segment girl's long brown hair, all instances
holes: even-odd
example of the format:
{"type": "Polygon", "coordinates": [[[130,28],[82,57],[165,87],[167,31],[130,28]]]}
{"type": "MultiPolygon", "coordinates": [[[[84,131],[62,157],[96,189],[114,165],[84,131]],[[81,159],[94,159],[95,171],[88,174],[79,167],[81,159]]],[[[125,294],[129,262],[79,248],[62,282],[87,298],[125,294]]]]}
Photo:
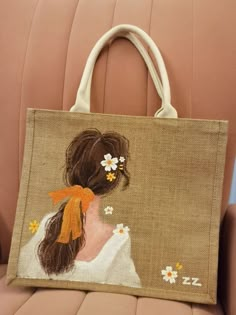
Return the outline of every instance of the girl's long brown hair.
{"type": "MultiPolygon", "coordinates": [[[[82,132],[73,139],[66,151],[66,159],[64,175],[64,179],[67,186],[79,185],[84,188],[87,187],[91,189],[95,195],[104,195],[109,193],[117,187],[122,177],[124,178],[124,188],[129,185],[129,174],[127,168],[127,163],[129,147],[128,139],[115,132],[102,133],[96,129],[89,129],[82,132]],[[121,156],[125,158],[125,162],[122,168],[111,172],[115,172],[116,179],[111,182],[107,180],[104,168],[100,163],[108,153],[117,158],[121,156]]],[[[44,238],[39,245],[38,250],[38,254],[41,266],[47,274],[57,274],[69,271],[73,267],[75,258],[78,253],[85,245],[85,236],[84,227],[86,216],[81,210],[82,235],[78,238],[74,240],[71,238],[68,244],[63,244],[56,241],[61,231],[62,220],[65,207],[67,202],[64,202],[60,207],[57,213],[49,219],[46,225],[46,233],[44,238]]]]}

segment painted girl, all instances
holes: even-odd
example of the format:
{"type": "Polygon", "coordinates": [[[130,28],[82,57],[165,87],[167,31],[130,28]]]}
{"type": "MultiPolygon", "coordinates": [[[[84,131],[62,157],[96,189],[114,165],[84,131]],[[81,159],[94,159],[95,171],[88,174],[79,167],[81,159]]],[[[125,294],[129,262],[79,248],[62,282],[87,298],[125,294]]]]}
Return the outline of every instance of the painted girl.
{"type": "Polygon", "coordinates": [[[131,257],[131,242],[129,234],[129,229],[120,223],[116,227],[103,223],[99,216],[99,209],[102,196],[112,193],[122,180],[124,190],[129,184],[129,175],[127,167],[129,144],[126,138],[115,132],[102,133],[95,129],[91,129],[82,132],[73,139],[66,151],[66,162],[64,178],[68,188],[48,193],[58,207],[58,211],[45,216],[41,222],[38,230],[29,242],[21,249],[19,261],[18,275],[22,277],[92,282],[138,287],[142,286],[131,257]]]}

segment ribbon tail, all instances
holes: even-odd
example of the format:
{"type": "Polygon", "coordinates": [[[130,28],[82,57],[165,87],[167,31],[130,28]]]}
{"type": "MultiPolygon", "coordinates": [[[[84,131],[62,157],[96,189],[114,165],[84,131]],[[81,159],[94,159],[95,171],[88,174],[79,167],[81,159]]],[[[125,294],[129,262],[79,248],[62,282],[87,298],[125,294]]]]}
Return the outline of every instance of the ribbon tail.
{"type": "Polygon", "coordinates": [[[79,198],[72,197],[67,204],[64,210],[63,219],[61,230],[60,234],[57,240],[57,242],[65,244],[68,244],[70,241],[71,235],[72,233],[72,240],[74,240],[81,236],[82,232],[82,225],[80,216],[81,206],[81,199],[79,198]]]}
{"type": "Polygon", "coordinates": [[[74,203],[73,198],[71,198],[65,207],[63,216],[61,229],[60,234],[57,240],[57,242],[65,244],[68,244],[70,240],[71,230],[71,214],[73,210],[73,207],[74,203]]]}
{"type": "Polygon", "coordinates": [[[72,239],[74,240],[81,236],[82,232],[81,212],[81,199],[79,198],[75,198],[75,201],[73,210],[71,219],[72,235],[72,239]]]}

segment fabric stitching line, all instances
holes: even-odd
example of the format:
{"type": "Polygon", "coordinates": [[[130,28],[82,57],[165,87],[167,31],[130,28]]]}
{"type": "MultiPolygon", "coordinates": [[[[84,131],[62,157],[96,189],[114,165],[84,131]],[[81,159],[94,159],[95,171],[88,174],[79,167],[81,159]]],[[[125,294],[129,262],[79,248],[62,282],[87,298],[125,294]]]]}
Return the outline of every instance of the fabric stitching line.
{"type": "Polygon", "coordinates": [[[79,306],[78,304],[78,309],[76,310],[75,315],[78,315],[78,313],[80,310],[81,306],[82,306],[87,295],[87,293],[83,291],[81,292],[84,292],[84,296],[82,301],[81,302],[79,306]]]}
{"type": "MultiPolygon", "coordinates": [[[[103,100],[103,108],[102,112],[104,113],[105,107],[105,96],[106,92],[107,76],[108,61],[109,59],[109,45],[108,48],[106,61],[105,70],[105,80],[104,85],[103,100]]],[[[117,5],[118,1],[119,0],[116,0],[114,6],[113,13],[111,21],[111,27],[113,26],[114,18],[117,5]]]]}
{"type": "MultiPolygon", "coordinates": [[[[204,293],[190,292],[183,291],[177,290],[173,290],[172,288],[171,293],[183,294],[181,295],[183,296],[187,295],[188,296],[194,296],[203,297],[203,298],[207,296],[207,297],[210,296],[208,293],[204,293]]],[[[158,291],[158,294],[160,291],[161,295],[163,292],[164,294],[166,293],[166,289],[157,289],[157,290],[154,288],[147,287],[144,289],[150,289],[154,291],[158,291]]],[[[143,292],[142,295],[138,295],[141,297],[151,297],[147,294],[148,295],[143,295],[143,292]]],[[[153,295],[152,297],[154,297],[153,295]]]]}
{"type": "MultiPolygon", "coordinates": [[[[148,114],[148,97],[149,81],[149,70],[147,69],[146,86],[146,117],[148,114]]],[[[150,10],[149,21],[148,32],[151,37],[151,27],[153,11],[153,6],[154,0],[151,0],[151,5],[150,10]]],[[[149,54],[149,47],[147,47],[147,51],[149,54]]]]}
{"type": "MultiPolygon", "coordinates": [[[[34,280],[40,281],[40,284],[37,284],[38,287],[46,288],[45,287],[44,283],[52,282],[50,280],[42,279],[22,278],[18,278],[17,284],[20,284],[21,280],[24,280],[25,286],[34,286],[35,283],[34,280]]],[[[187,297],[191,296],[196,297],[201,297],[205,298],[210,296],[211,297],[209,294],[205,293],[189,292],[183,291],[171,290],[171,293],[174,293],[181,294],[181,300],[180,298],[176,299],[176,297],[174,298],[178,301],[182,301],[182,297],[187,295],[187,297]]],[[[68,285],[69,284],[65,285],[66,280],[59,280],[55,281],[60,285],[51,286],[50,288],[60,289],[65,288],[63,289],[68,289],[68,285]]],[[[76,290],[79,290],[89,292],[94,291],[94,288],[91,288],[91,286],[88,288],[84,288],[76,287],[76,290]]],[[[146,294],[142,292],[142,294],[137,295],[137,296],[141,298],[146,297],[156,298],[156,294],[154,297],[154,295],[146,294]]],[[[162,297],[159,298],[165,298],[166,296],[166,289],[158,289],[157,291],[162,294],[162,297]]],[[[104,292],[104,288],[96,288],[97,293],[98,292],[104,292]]],[[[134,293],[127,292],[125,293],[120,293],[122,294],[135,295],[134,293]]],[[[103,284],[105,285],[99,284],[103,286],[111,286],[108,284],[103,284]]],[[[117,291],[113,291],[110,293],[117,293],[117,291]]],[[[90,283],[84,283],[90,285],[92,284],[90,283]]],[[[187,300],[186,302],[192,302],[187,300]]],[[[70,281],[73,282],[77,282],[75,281],[70,281]]],[[[193,303],[197,303],[199,302],[195,302],[193,303]]]]}
{"type": "Polygon", "coordinates": [[[72,19],[71,26],[68,38],[67,50],[65,60],[64,77],[63,87],[62,92],[62,103],[61,108],[63,111],[64,101],[65,84],[66,80],[66,74],[67,66],[68,54],[70,42],[73,26],[75,21],[75,17],[79,6],[80,0],[77,0],[77,4],[75,10],[74,15],[72,19]]]}
{"type": "MultiPolygon", "coordinates": [[[[34,110],[33,128],[32,140],[31,145],[31,150],[30,165],[30,169],[28,174],[27,187],[27,194],[25,199],[24,210],[24,214],[22,220],[22,225],[20,235],[20,240],[18,244],[18,248],[17,259],[17,262],[19,258],[20,246],[22,239],[22,235],[25,216],[25,210],[28,198],[28,193],[30,177],[31,172],[30,172],[32,164],[33,154],[34,141],[35,131],[35,112],[34,110]]],[[[14,314],[16,314],[28,301],[34,294],[36,292],[36,288],[33,293],[29,296],[27,300],[25,300],[23,304],[18,308],[14,314]]]]}
{"type": "MultiPolygon", "coordinates": [[[[44,283],[48,283],[49,281],[51,284],[51,280],[34,278],[18,278],[17,284],[18,284],[22,281],[20,280],[24,280],[25,286],[30,286],[32,287],[35,282],[35,280],[39,282],[41,283],[36,286],[44,288],[45,287],[44,283]]],[[[175,290],[171,290],[171,293],[174,293],[181,294],[181,296],[186,296],[184,295],[196,297],[194,296],[203,297],[209,297],[209,293],[204,293],[190,292],[175,290]]],[[[61,288],[68,289],[68,284],[64,284],[68,281],[72,283],[76,283],[80,284],[80,282],[79,281],[67,280],[55,280],[54,283],[56,282],[55,286],[51,286],[50,288],[61,288]],[[57,284],[61,284],[58,287],[57,284]]],[[[91,286],[91,282],[83,282],[83,284],[89,285],[89,289],[88,287],[86,288],[76,287],[76,289],[84,291],[93,292],[94,288],[92,287],[91,286]]],[[[157,289],[148,287],[144,289],[151,289],[151,290],[162,294],[162,296],[166,296],[165,293],[166,293],[166,289],[157,289]]],[[[107,286],[106,287],[106,288],[114,285],[97,283],[100,287],[95,290],[98,292],[104,292],[104,288],[101,287],[107,286]]],[[[141,297],[151,297],[155,298],[154,294],[150,296],[150,293],[146,294],[143,291],[142,294],[134,295],[136,294],[126,293],[120,293],[123,294],[129,294],[141,297]]],[[[116,293],[118,292],[113,291],[113,289],[111,293],[116,293]]],[[[177,299],[177,301],[181,301],[183,300],[177,299]]],[[[141,288],[137,291],[140,292],[141,288]]],[[[136,288],[131,288],[134,289],[136,288]]]]}
{"type": "Polygon", "coordinates": [[[38,289],[34,289],[34,290],[30,296],[25,300],[23,304],[18,307],[18,308],[14,313],[14,315],[17,315],[18,311],[31,299],[37,290],[38,289]]]}
{"type": "Polygon", "coordinates": [[[208,277],[207,290],[208,294],[212,299],[213,301],[213,297],[210,295],[209,290],[209,282],[210,264],[210,258],[211,244],[210,240],[211,240],[212,220],[213,214],[214,200],[216,181],[216,175],[218,171],[218,166],[217,164],[219,151],[219,147],[220,129],[220,122],[219,125],[218,135],[217,144],[217,150],[215,162],[216,163],[214,177],[214,183],[212,193],[212,205],[211,210],[210,223],[209,238],[209,242],[208,259],[208,277]]]}
{"type": "MultiPolygon", "coordinates": [[[[30,27],[27,43],[26,48],[26,50],[23,63],[22,76],[20,92],[20,102],[19,115],[19,119],[21,116],[22,110],[23,88],[23,84],[25,73],[26,64],[26,60],[28,55],[30,39],[31,37],[33,26],[38,6],[39,6],[40,0],[38,0],[34,10],[30,27]]],[[[19,127],[18,146],[18,183],[19,185],[20,177],[19,171],[20,169],[20,149],[21,125],[21,120],[20,118],[19,120],[19,127]]]]}
{"type": "Polygon", "coordinates": [[[139,298],[136,297],[136,305],[134,314],[137,315],[138,307],[139,298]]]}
{"type": "Polygon", "coordinates": [[[18,249],[17,258],[17,262],[18,264],[20,250],[20,246],[22,241],[22,237],[23,229],[25,218],[26,207],[28,199],[29,184],[31,175],[31,171],[33,156],[33,150],[35,138],[35,114],[36,112],[34,110],[33,129],[32,139],[31,146],[31,155],[30,160],[29,171],[27,181],[27,193],[25,198],[24,207],[24,211],[22,219],[22,223],[20,235],[20,239],[19,241],[17,251],[18,249]]]}
{"type": "Polygon", "coordinates": [[[189,110],[189,117],[192,118],[192,114],[193,100],[193,86],[195,70],[194,52],[195,44],[195,36],[194,38],[195,33],[195,29],[194,8],[194,0],[192,0],[192,76],[190,92],[189,110]]]}

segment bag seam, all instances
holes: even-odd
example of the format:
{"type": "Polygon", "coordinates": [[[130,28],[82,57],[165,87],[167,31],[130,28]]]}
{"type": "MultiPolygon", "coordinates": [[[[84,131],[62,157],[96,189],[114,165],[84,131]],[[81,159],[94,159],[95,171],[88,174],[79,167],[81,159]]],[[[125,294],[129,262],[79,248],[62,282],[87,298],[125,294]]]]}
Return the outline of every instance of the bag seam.
{"type": "Polygon", "coordinates": [[[218,122],[219,126],[218,130],[217,149],[215,163],[214,181],[213,185],[212,196],[212,202],[211,213],[210,222],[209,237],[209,241],[208,260],[208,276],[207,291],[209,296],[212,300],[213,301],[214,299],[212,295],[210,293],[209,283],[210,275],[210,262],[211,244],[211,240],[212,226],[212,222],[214,203],[214,199],[216,186],[216,182],[218,171],[218,161],[219,149],[220,131],[220,122],[218,122]]]}
{"type": "MultiPolygon", "coordinates": [[[[27,185],[26,183],[27,189],[27,193],[25,197],[23,215],[21,219],[21,226],[20,239],[18,245],[17,252],[18,250],[17,257],[17,261],[16,266],[18,266],[19,257],[21,244],[22,242],[22,238],[24,223],[25,221],[26,207],[28,199],[29,186],[31,174],[32,162],[34,154],[34,149],[33,151],[35,139],[35,118],[36,112],[37,111],[33,110],[33,117],[32,122],[33,120],[33,126],[31,146],[31,152],[29,170],[27,178],[27,185]]],[[[17,272],[15,269],[15,275],[17,278],[17,272]]]]}
{"type": "MultiPolygon", "coordinates": [[[[146,117],[148,114],[148,97],[149,93],[148,95],[149,87],[149,73],[148,69],[146,69],[147,73],[146,82],[146,117]]],[[[148,33],[151,37],[151,30],[152,20],[152,16],[153,6],[154,0],[151,0],[151,4],[150,11],[149,20],[148,33]]],[[[147,47],[147,51],[149,54],[149,47],[147,47]]]]}

